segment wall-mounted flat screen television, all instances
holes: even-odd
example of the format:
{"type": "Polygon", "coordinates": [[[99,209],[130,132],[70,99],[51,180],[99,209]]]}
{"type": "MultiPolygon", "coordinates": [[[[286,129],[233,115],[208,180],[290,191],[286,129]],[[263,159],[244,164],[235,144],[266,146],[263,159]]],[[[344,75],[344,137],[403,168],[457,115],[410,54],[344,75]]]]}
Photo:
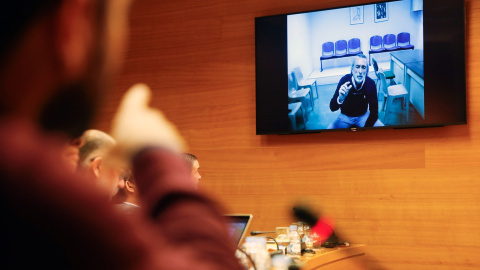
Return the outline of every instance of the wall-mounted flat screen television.
{"type": "Polygon", "coordinates": [[[465,13],[464,1],[438,0],[398,0],[350,6],[345,6],[299,13],[278,15],[255,18],[256,86],[256,134],[285,134],[343,130],[428,127],[458,124],[466,124],[465,13]]]}

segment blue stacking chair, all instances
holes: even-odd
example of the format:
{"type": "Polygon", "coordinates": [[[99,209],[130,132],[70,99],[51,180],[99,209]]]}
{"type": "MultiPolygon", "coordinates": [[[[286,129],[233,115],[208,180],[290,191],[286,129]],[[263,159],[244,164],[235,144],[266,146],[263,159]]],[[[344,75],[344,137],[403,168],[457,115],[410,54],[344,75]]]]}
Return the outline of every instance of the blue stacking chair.
{"type": "Polygon", "coordinates": [[[331,58],[334,54],[334,43],[332,42],[324,42],[322,46],[322,59],[324,59],[331,58]]]}
{"type": "MultiPolygon", "coordinates": [[[[379,92],[378,89],[380,89],[379,86],[380,78],[378,74],[379,72],[379,67],[377,61],[374,59],[376,58],[372,58],[373,65],[375,73],[375,74],[377,77],[377,92],[379,92]]],[[[385,77],[386,80],[390,80],[390,81],[395,78],[395,74],[390,70],[386,71],[383,71],[383,73],[385,77]]]]}
{"type": "Polygon", "coordinates": [[[375,35],[370,38],[370,44],[369,57],[369,61],[370,65],[372,64],[371,59],[371,54],[379,53],[385,50],[383,49],[382,44],[382,37],[378,35],[375,35]]]}
{"type": "Polygon", "coordinates": [[[363,53],[361,50],[360,39],[358,38],[353,38],[348,41],[348,55],[354,56],[358,54],[362,54],[363,53]]]}
{"type": "Polygon", "coordinates": [[[334,55],[334,43],[332,42],[326,42],[322,44],[322,56],[320,57],[321,67],[320,71],[323,71],[323,60],[325,60],[333,57],[334,55]]]}
{"type": "MultiPolygon", "coordinates": [[[[296,85],[297,91],[301,88],[310,88],[310,89],[313,94],[314,90],[317,94],[317,99],[318,97],[318,90],[317,86],[316,81],[315,79],[305,79],[301,70],[300,67],[295,67],[292,73],[293,79],[296,85]]],[[[313,98],[311,101],[313,107],[313,98]]]]}
{"type": "Polygon", "coordinates": [[[345,40],[337,40],[339,41],[335,42],[335,56],[338,57],[344,56],[347,55],[347,41],[345,40]]]}
{"type": "Polygon", "coordinates": [[[397,35],[397,47],[403,49],[414,49],[414,46],[410,44],[410,34],[407,32],[402,32],[397,35]]]}
{"type": "Polygon", "coordinates": [[[397,50],[398,48],[396,45],[396,36],[393,34],[385,34],[383,38],[383,49],[388,51],[397,50]]]}
{"type": "Polygon", "coordinates": [[[378,35],[375,35],[370,38],[370,52],[380,52],[384,50],[382,46],[382,37],[378,35]]]}

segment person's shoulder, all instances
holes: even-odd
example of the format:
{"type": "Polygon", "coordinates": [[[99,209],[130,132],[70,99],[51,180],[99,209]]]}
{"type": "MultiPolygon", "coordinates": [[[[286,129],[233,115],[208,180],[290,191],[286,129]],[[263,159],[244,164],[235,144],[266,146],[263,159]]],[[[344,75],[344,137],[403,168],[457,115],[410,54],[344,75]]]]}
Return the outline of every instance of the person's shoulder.
{"type": "Polygon", "coordinates": [[[368,76],[366,76],[366,83],[375,83],[375,81],[371,78],[368,76]]]}
{"type": "Polygon", "coordinates": [[[119,212],[124,213],[130,214],[135,212],[139,210],[141,208],[137,205],[125,202],[120,204],[116,204],[115,203],[114,208],[118,210],[119,212]]]}
{"type": "Polygon", "coordinates": [[[366,76],[365,83],[366,85],[372,87],[376,88],[375,85],[376,85],[374,80],[368,76],[366,76]]]}
{"type": "Polygon", "coordinates": [[[350,80],[352,76],[351,74],[347,74],[345,75],[340,79],[339,83],[340,83],[344,82],[343,83],[350,80]]]}

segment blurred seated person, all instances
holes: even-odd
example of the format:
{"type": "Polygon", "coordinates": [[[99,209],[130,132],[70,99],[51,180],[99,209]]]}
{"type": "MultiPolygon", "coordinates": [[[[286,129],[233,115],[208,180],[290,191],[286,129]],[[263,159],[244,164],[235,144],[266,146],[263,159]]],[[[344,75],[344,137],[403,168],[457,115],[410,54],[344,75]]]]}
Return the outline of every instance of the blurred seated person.
{"type": "Polygon", "coordinates": [[[122,201],[114,206],[118,209],[127,214],[135,212],[140,206],[140,200],[134,177],[130,170],[126,169],[122,176],[124,183],[123,188],[119,189],[118,194],[118,199],[122,201]]]}
{"type": "Polygon", "coordinates": [[[83,144],[79,150],[79,171],[84,172],[90,177],[94,178],[96,183],[109,197],[113,197],[118,192],[119,188],[123,188],[125,183],[121,176],[125,169],[113,159],[109,155],[110,153],[116,145],[116,141],[109,135],[99,130],[90,129],[84,132],[81,138],[83,144]]]}
{"type": "Polygon", "coordinates": [[[187,162],[191,170],[191,175],[196,187],[198,187],[198,184],[201,178],[201,174],[200,176],[199,171],[200,166],[198,160],[198,158],[194,155],[190,153],[183,153],[183,156],[187,162]]]}
{"type": "Polygon", "coordinates": [[[354,127],[363,127],[384,126],[378,119],[378,103],[377,92],[375,83],[368,75],[369,66],[367,57],[362,54],[358,54],[353,61],[351,68],[351,73],[342,77],[337,85],[336,90],[330,102],[330,108],[332,112],[336,111],[340,108],[340,115],[326,129],[338,129],[354,127]]]}
{"type": "Polygon", "coordinates": [[[83,144],[83,142],[81,138],[77,138],[72,140],[67,143],[66,144],[63,150],[63,160],[68,168],[69,168],[71,172],[76,172],[78,167],[79,155],[79,149],[83,144]]]}

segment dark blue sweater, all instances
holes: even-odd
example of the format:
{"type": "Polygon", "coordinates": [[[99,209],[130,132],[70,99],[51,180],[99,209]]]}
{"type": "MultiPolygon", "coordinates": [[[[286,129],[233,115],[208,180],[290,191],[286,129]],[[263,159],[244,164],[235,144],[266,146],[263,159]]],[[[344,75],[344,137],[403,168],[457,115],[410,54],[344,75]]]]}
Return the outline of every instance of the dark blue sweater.
{"type": "Polygon", "coordinates": [[[360,116],[365,114],[368,107],[370,111],[369,117],[366,122],[365,127],[372,127],[378,118],[378,104],[377,93],[375,83],[370,77],[366,76],[365,81],[362,87],[358,90],[352,87],[345,98],[343,104],[338,104],[337,100],[339,96],[339,90],[341,86],[347,82],[352,82],[352,74],[347,74],[341,78],[338,84],[334,95],[331,100],[330,104],[330,108],[333,112],[341,108],[341,113],[351,117],[355,117],[360,116]]]}

